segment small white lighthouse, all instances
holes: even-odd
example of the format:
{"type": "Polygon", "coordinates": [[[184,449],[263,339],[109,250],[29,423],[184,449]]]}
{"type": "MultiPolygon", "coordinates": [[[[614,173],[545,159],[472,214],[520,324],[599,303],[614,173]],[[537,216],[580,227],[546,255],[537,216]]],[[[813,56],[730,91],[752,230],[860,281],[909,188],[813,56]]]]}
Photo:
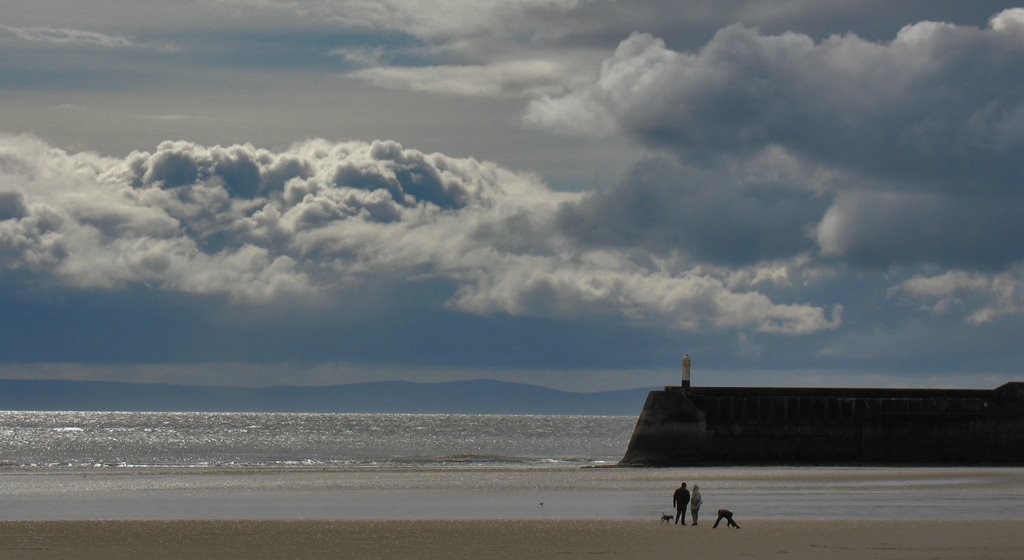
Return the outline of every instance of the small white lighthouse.
{"type": "Polygon", "coordinates": [[[688,353],[683,355],[682,362],[682,387],[686,389],[690,388],[691,382],[691,360],[688,353]]]}

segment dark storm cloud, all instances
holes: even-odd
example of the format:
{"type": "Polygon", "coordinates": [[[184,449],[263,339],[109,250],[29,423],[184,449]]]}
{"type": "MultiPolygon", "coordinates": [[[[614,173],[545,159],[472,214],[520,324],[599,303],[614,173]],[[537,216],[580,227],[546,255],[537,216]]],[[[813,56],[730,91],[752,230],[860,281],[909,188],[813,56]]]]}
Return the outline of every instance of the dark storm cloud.
{"type": "Polygon", "coordinates": [[[862,266],[885,267],[891,265],[905,265],[939,263],[955,267],[1001,270],[1024,259],[1024,246],[1007,240],[1024,238],[1024,199],[1018,196],[975,198],[964,198],[922,194],[857,192],[840,196],[825,215],[817,231],[817,239],[826,254],[841,255],[846,261],[862,266]]]}
{"type": "Polygon", "coordinates": [[[25,205],[23,195],[19,192],[0,192],[0,220],[11,220],[23,218],[27,215],[28,211],[25,205]]]}
{"type": "Polygon", "coordinates": [[[657,254],[685,253],[700,262],[734,265],[741,265],[764,260],[784,259],[815,249],[811,231],[828,205],[829,198],[791,184],[762,180],[728,178],[697,168],[687,168],[668,158],[655,158],[638,163],[620,185],[610,191],[592,194],[578,205],[565,205],[558,217],[564,231],[589,244],[628,247],[643,247],[657,254]]]}
{"type": "MultiPolygon", "coordinates": [[[[612,231],[602,234],[610,242],[644,239],[648,242],[679,243],[682,248],[706,256],[700,236],[666,228],[673,215],[684,215],[701,185],[715,184],[723,220],[736,235],[732,240],[705,223],[707,238],[733,243],[733,249],[711,246],[717,253],[752,258],[760,250],[767,259],[803,247],[794,229],[810,227],[823,253],[857,265],[916,264],[1002,268],[1021,258],[1021,251],[995,241],[1019,230],[1024,158],[1024,93],[1024,8],[998,12],[984,29],[929,21],[905,26],[890,42],[873,42],[848,33],[819,41],[794,33],[771,35],[738,24],[721,29],[705,46],[693,53],[674,52],[653,36],[637,34],[622,42],[592,85],[561,97],[534,101],[528,115],[533,123],[583,133],[625,132],[654,147],[671,149],[683,165],[705,168],[713,178],[680,177],[675,187],[663,182],[656,190],[643,176],[609,194],[598,195],[573,218],[581,224],[576,234],[595,240],[588,224],[604,221],[612,231]],[[731,169],[775,151],[802,162],[814,174],[834,175],[826,189],[835,204],[823,213],[826,197],[800,195],[782,199],[779,188],[766,200],[736,179],[731,169]],[[761,226],[773,212],[782,220],[796,220],[774,232],[761,226]],[[780,235],[776,245],[760,245],[751,239],[762,233],[780,235]],[[870,211],[874,201],[885,206],[881,211],[870,211]],[[611,209],[621,220],[607,223],[611,209]],[[773,209],[772,201],[786,203],[773,209]]],[[[813,175],[796,181],[812,185],[813,175]]]]}
{"type": "Polygon", "coordinates": [[[1016,155],[1024,148],[1024,86],[1017,70],[1024,65],[1024,9],[998,14],[986,30],[925,22],[905,27],[891,43],[874,43],[853,35],[833,36],[819,43],[799,34],[765,35],[755,29],[734,25],[721,30],[696,54],[669,51],[662,41],[647,35],[635,35],[622,43],[593,86],[569,95],[532,104],[531,117],[538,123],[575,128],[616,126],[653,145],[677,149],[685,158],[701,160],[727,154],[755,153],[767,146],[780,145],[799,154],[871,177],[914,184],[924,182],[957,191],[969,179],[978,193],[1002,192],[1015,187],[1024,165],[1016,155]],[[977,180],[978,170],[985,170],[984,180],[977,180]]]}

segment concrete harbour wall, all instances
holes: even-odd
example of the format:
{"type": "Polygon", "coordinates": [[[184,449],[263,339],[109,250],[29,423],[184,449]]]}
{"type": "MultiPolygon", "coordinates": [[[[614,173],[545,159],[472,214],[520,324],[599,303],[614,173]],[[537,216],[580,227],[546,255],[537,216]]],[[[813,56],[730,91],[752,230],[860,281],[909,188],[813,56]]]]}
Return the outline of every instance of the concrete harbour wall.
{"type": "Polygon", "coordinates": [[[1024,464],[1024,383],[1010,383],[994,390],[853,389],[669,387],[649,394],[621,464],[628,465],[675,466],[715,464],[1024,464]]]}

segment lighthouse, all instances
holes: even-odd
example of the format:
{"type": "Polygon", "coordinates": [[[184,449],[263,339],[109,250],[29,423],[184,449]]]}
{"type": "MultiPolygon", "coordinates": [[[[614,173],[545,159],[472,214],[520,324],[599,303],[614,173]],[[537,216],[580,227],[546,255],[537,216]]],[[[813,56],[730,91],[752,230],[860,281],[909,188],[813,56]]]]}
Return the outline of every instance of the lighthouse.
{"type": "Polygon", "coordinates": [[[689,389],[691,384],[691,374],[690,370],[691,366],[691,360],[688,353],[683,355],[682,362],[682,389],[689,389]]]}

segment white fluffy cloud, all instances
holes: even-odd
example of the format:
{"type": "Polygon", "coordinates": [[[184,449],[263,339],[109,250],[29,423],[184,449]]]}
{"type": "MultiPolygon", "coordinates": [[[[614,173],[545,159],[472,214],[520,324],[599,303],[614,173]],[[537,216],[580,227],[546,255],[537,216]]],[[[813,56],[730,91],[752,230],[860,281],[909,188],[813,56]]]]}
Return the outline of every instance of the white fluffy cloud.
{"type": "Polygon", "coordinates": [[[128,38],[91,31],[68,28],[38,27],[16,27],[4,25],[0,25],[0,37],[6,34],[20,40],[24,41],[64,46],[87,46],[109,48],[124,48],[134,46],[133,42],[128,38]]]}
{"type": "Polygon", "coordinates": [[[482,65],[451,65],[416,67],[377,67],[360,70],[350,74],[386,88],[475,97],[534,97],[563,92],[574,82],[572,69],[555,61],[543,60],[514,60],[482,65]]]}
{"type": "Polygon", "coordinates": [[[709,329],[801,334],[838,327],[841,309],[827,311],[814,305],[778,303],[756,290],[755,283],[737,284],[731,271],[638,263],[628,252],[588,249],[560,232],[557,217],[562,208],[579,203],[582,195],[553,192],[531,176],[515,174],[490,163],[419,152],[392,142],[305,142],[278,153],[245,145],[208,147],[187,142],[164,142],[154,152],[134,152],[121,159],[63,151],[31,138],[7,135],[0,142],[0,249],[4,269],[75,289],[118,289],[134,286],[185,293],[226,295],[240,304],[350,293],[380,278],[398,286],[424,279],[440,279],[454,286],[449,307],[468,313],[614,320],[681,330],[709,329]]]}
{"type": "Polygon", "coordinates": [[[972,324],[979,325],[991,322],[1002,316],[1017,314],[1024,311],[1024,269],[1017,267],[1004,273],[989,275],[959,271],[951,271],[936,275],[919,275],[906,280],[890,290],[890,297],[918,302],[925,311],[941,315],[965,310],[965,320],[972,324]]]}
{"type": "Polygon", "coordinates": [[[372,2],[357,0],[316,0],[300,2],[289,0],[216,0],[217,4],[228,7],[239,6],[251,9],[288,14],[302,18],[326,22],[335,26],[365,29],[399,31],[420,37],[437,39],[479,34],[527,32],[530,19],[525,16],[534,10],[549,13],[562,13],[584,3],[579,0],[521,0],[514,2],[502,0],[438,0],[428,3],[415,0],[380,0],[372,2]]]}

